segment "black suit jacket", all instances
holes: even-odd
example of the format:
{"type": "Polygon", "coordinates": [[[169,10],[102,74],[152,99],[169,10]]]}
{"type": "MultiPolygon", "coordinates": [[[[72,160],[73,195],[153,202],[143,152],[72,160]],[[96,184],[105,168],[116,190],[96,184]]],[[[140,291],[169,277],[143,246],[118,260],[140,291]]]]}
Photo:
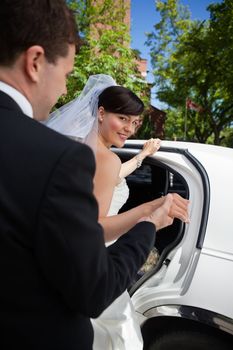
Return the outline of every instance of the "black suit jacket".
{"type": "Polygon", "coordinates": [[[125,290],[146,258],[154,242],[154,226],[150,223],[142,222],[107,249],[105,248],[102,227],[97,223],[98,213],[97,203],[92,193],[95,167],[93,154],[87,146],[73,141],[57,133],[23,114],[19,107],[8,95],[0,91],[0,282],[0,349],[15,349],[21,346],[25,349],[57,350],[62,349],[88,350],[92,348],[93,333],[89,318],[95,318],[117,297],[125,290]]]}

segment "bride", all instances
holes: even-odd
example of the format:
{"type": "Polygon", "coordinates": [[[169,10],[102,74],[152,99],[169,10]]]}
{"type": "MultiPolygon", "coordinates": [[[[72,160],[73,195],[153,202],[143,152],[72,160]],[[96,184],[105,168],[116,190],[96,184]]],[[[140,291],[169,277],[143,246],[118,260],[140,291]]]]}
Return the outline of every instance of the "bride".
{"type": "MultiPolygon", "coordinates": [[[[80,96],[52,114],[47,123],[48,126],[66,135],[85,142],[91,146],[96,156],[96,171],[94,179],[94,193],[99,205],[99,221],[104,230],[106,244],[111,250],[111,243],[129,230],[139,221],[150,214],[163,203],[164,197],[142,204],[118,215],[119,210],[127,200],[129,193],[125,177],[141,165],[143,159],[157,151],[160,146],[160,139],[151,139],[146,142],[141,152],[128,161],[122,164],[118,156],[110,150],[111,146],[122,147],[127,139],[134,134],[140,123],[140,116],[144,108],[142,101],[130,90],[121,86],[117,86],[114,80],[109,75],[99,74],[90,77],[80,96]]],[[[93,350],[142,350],[143,342],[139,325],[128,292],[126,291],[121,295],[97,318],[92,320],[94,331],[93,350]]],[[[175,217],[187,222],[188,218],[187,210],[188,202],[177,194],[173,194],[174,198],[170,216],[175,217]]]]}

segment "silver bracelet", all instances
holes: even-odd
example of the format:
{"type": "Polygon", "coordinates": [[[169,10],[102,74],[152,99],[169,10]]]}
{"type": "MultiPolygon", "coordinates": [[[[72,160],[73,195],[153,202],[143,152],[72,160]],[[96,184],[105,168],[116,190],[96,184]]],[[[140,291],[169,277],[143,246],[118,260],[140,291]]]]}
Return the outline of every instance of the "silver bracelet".
{"type": "Polygon", "coordinates": [[[135,157],[137,162],[137,168],[139,168],[142,164],[143,159],[141,155],[139,154],[138,153],[135,157]]]}

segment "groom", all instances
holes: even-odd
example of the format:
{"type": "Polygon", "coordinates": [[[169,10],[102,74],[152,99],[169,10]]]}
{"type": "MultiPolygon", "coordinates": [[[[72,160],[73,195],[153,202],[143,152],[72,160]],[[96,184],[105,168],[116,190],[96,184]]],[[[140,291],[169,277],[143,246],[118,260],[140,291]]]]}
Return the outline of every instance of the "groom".
{"type": "Polygon", "coordinates": [[[66,93],[66,78],[73,68],[77,31],[73,15],[66,6],[64,0],[1,0],[0,5],[0,192],[0,274],[1,278],[0,297],[0,349],[41,349],[45,350],[60,349],[90,350],[92,346],[93,334],[89,319],[97,316],[117,297],[125,290],[146,258],[154,243],[155,235],[155,224],[159,228],[171,224],[172,220],[168,215],[172,199],[168,197],[164,205],[149,218],[139,224],[115,243],[109,250],[105,249],[102,227],[97,223],[98,209],[92,193],[93,187],[92,181],[95,170],[94,158],[90,149],[61,135],[42,125],[38,121],[45,120],[59,96],[66,93]]]}

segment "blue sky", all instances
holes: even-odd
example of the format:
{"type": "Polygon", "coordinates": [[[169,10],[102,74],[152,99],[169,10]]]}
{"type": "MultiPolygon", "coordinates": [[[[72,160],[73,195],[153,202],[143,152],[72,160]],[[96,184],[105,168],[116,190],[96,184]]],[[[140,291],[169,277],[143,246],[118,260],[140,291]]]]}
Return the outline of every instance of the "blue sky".
{"type": "MultiPolygon", "coordinates": [[[[131,0],[131,47],[137,49],[141,52],[141,57],[148,60],[148,70],[151,71],[150,61],[149,48],[145,44],[146,39],[145,32],[151,32],[155,23],[159,21],[159,16],[155,9],[155,0],[131,0]]],[[[209,4],[219,2],[216,0],[180,0],[180,3],[188,6],[191,13],[191,19],[205,19],[209,17],[209,12],[205,10],[209,4]]],[[[163,108],[156,99],[152,99],[151,103],[159,108],[163,108]]],[[[148,81],[151,82],[152,78],[151,74],[148,74],[148,81]]]]}

